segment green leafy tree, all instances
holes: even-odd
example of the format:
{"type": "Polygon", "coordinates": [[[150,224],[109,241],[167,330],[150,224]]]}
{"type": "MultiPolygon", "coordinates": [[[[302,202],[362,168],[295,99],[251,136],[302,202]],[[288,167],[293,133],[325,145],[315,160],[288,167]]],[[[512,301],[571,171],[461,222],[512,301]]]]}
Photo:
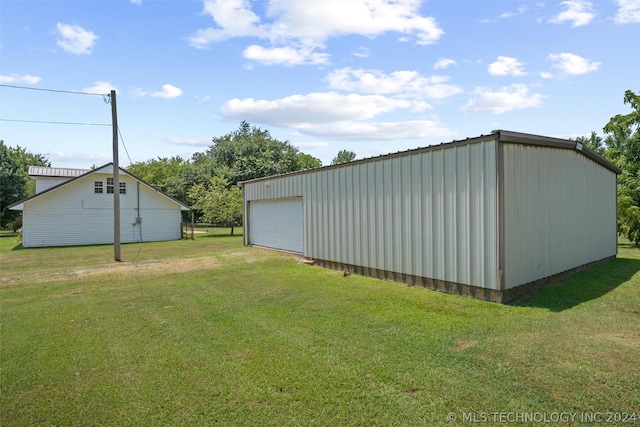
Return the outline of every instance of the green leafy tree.
{"type": "Polygon", "coordinates": [[[601,155],[605,155],[607,148],[604,144],[603,139],[594,131],[592,131],[589,137],[585,137],[581,136],[576,138],[576,141],[579,142],[588,147],[596,152],[601,155]]]}
{"type": "Polygon", "coordinates": [[[297,170],[306,170],[311,169],[318,168],[322,166],[321,160],[314,157],[308,154],[303,153],[299,153],[298,158],[297,170]]]}
{"type": "Polygon", "coordinates": [[[605,141],[607,148],[605,155],[622,169],[622,173],[618,178],[618,216],[619,232],[627,237],[637,245],[640,245],[640,94],[636,94],[630,90],[626,90],[623,103],[631,105],[632,112],[625,115],[619,114],[613,117],[603,128],[608,135],[605,141]]]}
{"type": "Polygon", "coordinates": [[[338,152],[338,154],[331,160],[331,165],[335,165],[350,162],[356,159],[356,155],[354,152],[347,150],[342,150],[338,152]]]}
{"type": "Polygon", "coordinates": [[[191,167],[190,163],[186,160],[178,156],[168,158],[161,157],[143,162],[132,163],[126,170],[151,185],[169,195],[184,203],[188,203],[187,190],[186,182],[185,178],[188,174],[187,170],[191,167]]]}
{"type": "Polygon", "coordinates": [[[3,229],[11,222],[16,220],[20,216],[20,212],[7,210],[7,206],[13,203],[30,196],[35,193],[35,185],[33,181],[28,178],[28,166],[51,166],[49,160],[44,156],[40,154],[32,154],[25,149],[19,146],[15,148],[11,147],[5,145],[4,141],[0,140],[0,225],[3,229]]]}
{"type": "Polygon", "coordinates": [[[273,175],[296,171],[299,167],[299,156],[298,149],[294,147],[287,141],[280,141],[272,137],[268,130],[264,130],[257,127],[252,127],[244,120],[237,130],[220,137],[213,138],[213,144],[205,154],[194,158],[194,164],[201,169],[219,175],[224,175],[233,186],[238,182],[273,175]]]}
{"type": "Polygon", "coordinates": [[[230,227],[232,236],[234,233],[234,227],[242,225],[242,212],[243,200],[242,191],[236,186],[231,184],[229,180],[222,176],[215,176],[210,179],[207,185],[200,183],[196,184],[189,189],[189,196],[194,202],[193,207],[199,210],[202,214],[200,222],[210,223],[217,227],[230,227]]]}

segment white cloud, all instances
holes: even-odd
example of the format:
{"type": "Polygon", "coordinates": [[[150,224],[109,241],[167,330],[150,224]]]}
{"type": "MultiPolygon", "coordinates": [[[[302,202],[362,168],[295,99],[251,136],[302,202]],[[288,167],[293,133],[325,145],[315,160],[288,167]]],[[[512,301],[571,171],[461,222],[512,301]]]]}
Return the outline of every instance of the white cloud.
{"type": "Polygon", "coordinates": [[[161,91],[152,92],[152,93],[148,94],[153,97],[157,97],[165,99],[174,99],[181,96],[184,92],[179,88],[170,84],[164,84],[161,91]]]}
{"type": "Polygon", "coordinates": [[[137,97],[141,97],[148,96],[161,98],[169,100],[179,97],[183,94],[183,91],[179,88],[170,84],[164,84],[161,91],[150,92],[139,88],[135,88],[132,92],[132,96],[137,97]]]}
{"type": "Polygon", "coordinates": [[[515,16],[521,15],[525,13],[529,10],[528,7],[523,5],[523,6],[518,7],[516,11],[511,11],[503,13],[498,17],[501,19],[506,19],[515,16]]]}
{"type": "Polygon", "coordinates": [[[593,11],[593,6],[591,2],[583,0],[567,0],[560,3],[561,5],[566,7],[566,10],[560,13],[549,20],[552,23],[562,23],[566,21],[572,22],[571,27],[573,28],[589,24],[594,19],[596,15],[593,11]]]}
{"type": "Polygon", "coordinates": [[[196,147],[205,146],[211,146],[212,142],[211,138],[191,138],[171,137],[168,141],[173,144],[177,145],[198,146],[196,147]]]}
{"type": "Polygon", "coordinates": [[[56,26],[59,37],[56,44],[66,52],[76,54],[90,54],[92,49],[94,46],[96,41],[99,37],[95,35],[92,31],[88,31],[79,26],[60,23],[57,23],[56,26]]]}
{"type": "Polygon", "coordinates": [[[455,60],[447,58],[439,58],[436,62],[433,67],[435,69],[446,69],[450,66],[455,65],[457,65],[457,62],[455,60]]]}
{"type": "Polygon", "coordinates": [[[366,58],[370,56],[370,52],[368,48],[364,47],[361,47],[351,53],[355,56],[359,58],[366,58]]]}
{"type": "Polygon", "coordinates": [[[436,121],[426,120],[418,120],[414,121],[390,122],[363,122],[345,121],[321,125],[311,124],[299,126],[298,128],[300,132],[305,134],[327,138],[360,141],[385,140],[391,140],[417,138],[442,137],[453,136],[455,133],[436,121]]]}
{"type": "Polygon", "coordinates": [[[304,47],[296,49],[292,46],[266,48],[256,45],[252,45],[243,50],[243,56],[248,59],[254,61],[267,65],[281,64],[289,66],[307,64],[326,64],[330,55],[323,53],[319,53],[314,51],[313,47],[304,47]]]}
{"type": "Polygon", "coordinates": [[[413,111],[423,111],[429,106],[422,102],[390,98],[378,95],[341,94],[334,92],[327,92],[323,93],[312,93],[304,95],[294,95],[274,100],[257,100],[250,98],[229,100],[221,108],[223,116],[229,119],[239,119],[282,127],[293,127],[297,128],[303,124],[314,123],[328,123],[349,120],[366,120],[381,114],[401,109],[413,111]]]}
{"type": "Polygon", "coordinates": [[[559,69],[565,75],[580,75],[597,70],[601,64],[600,62],[592,62],[585,58],[571,53],[560,53],[556,54],[551,54],[546,58],[553,62],[553,66],[559,69]]]}
{"type": "MultiPolygon", "coordinates": [[[[370,120],[379,115],[400,110],[415,112],[424,111],[428,106],[424,102],[390,98],[379,95],[340,94],[335,92],[326,92],[292,96],[274,100],[236,99],[229,100],[222,107],[222,114],[225,118],[235,120],[239,119],[279,127],[290,127],[304,134],[320,137],[356,140],[371,140],[413,138],[433,136],[451,136],[451,131],[436,121],[428,120],[417,120],[397,122],[378,122],[370,120]]],[[[321,148],[323,145],[315,145],[314,148],[321,148]]]]}
{"type": "MultiPolygon", "coordinates": [[[[493,23],[497,22],[502,19],[507,19],[516,16],[522,15],[526,13],[529,9],[527,6],[524,5],[517,8],[516,11],[510,11],[500,14],[498,18],[488,19],[483,19],[479,22],[484,23],[493,23]]],[[[538,4],[536,4],[537,7],[541,6],[538,4]]]]}
{"type": "Polygon", "coordinates": [[[330,144],[325,142],[301,142],[299,143],[294,143],[293,145],[300,149],[312,150],[325,148],[330,146],[330,144]]]}
{"type": "Polygon", "coordinates": [[[614,18],[614,22],[621,24],[640,23],[640,0],[616,0],[619,8],[614,18]]]}
{"type": "Polygon", "coordinates": [[[349,35],[359,35],[367,37],[373,37],[390,32],[394,32],[413,37],[416,43],[422,45],[435,43],[444,33],[434,18],[420,15],[421,1],[415,0],[268,0],[266,7],[265,21],[251,9],[252,3],[247,0],[203,0],[204,8],[203,13],[211,16],[218,27],[198,30],[187,38],[188,43],[194,48],[206,48],[213,44],[229,38],[244,37],[256,37],[270,40],[271,48],[251,46],[245,50],[245,56],[251,59],[261,60],[266,64],[286,64],[290,65],[326,63],[328,55],[305,51],[302,47],[324,48],[324,43],[328,38],[349,35]],[[301,50],[306,60],[302,61],[298,56],[301,50]]]}
{"type": "Polygon", "coordinates": [[[450,78],[446,76],[436,76],[426,77],[415,71],[395,71],[387,75],[379,70],[371,70],[344,68],[332,71],[327,77],[330,87],[334,89],[371,94],[388,95],[395,95],[405,97],[425,97],[433,99],[441,99],[463,92],[459,87],[446,83],[450,78]]]}
{"type": "Polygon", "coordinates": [[[195,34],[191,36],[187,39],[190,45],[197,48],[205,48],[212,44],[229,38],[253,36],[258,37],[264,37],[268,35],[266,29],[260,25],[260,17],[250,10],[250,2],[247,0],[204,0],[203,14],[207,14],[211,16],[218,26],[218,28],[209,28],[197,30],[195,34]]]}
{"type": "Polygon", "coordinates": [[[539,74],[541,78],[545,79],[549,79],[554,77],[552,73],[546,72],[542,72],[539,74]]]}
{"type": "Polygon", "coordinates": [[[522,69],[523,64],[521,63],[515,58],[504,56],[498,56],[496,61],[492,63],[488,66],[488,71],[490,75],[497,76],[505,76],[509,75],[514,76],[520,76],[526,74],[522,69]]]}
{"type": "Polygon", "coordinates": [[[418,44],[430,44],[436,42],[444,33],[433,18],[420,15],[419,10],[422,2],[414,0],[322,0],[270,0],[268,8],[270,15],[278,17],[269,30],[279,37],[294,37],[304,39],[324,40],[329,37],[353,34],[373,37],[388,32],[396,32],[406,35],[416,35],[418,44]]]}
{"type": "Polygon", "coordinates": [[[132,5],[133,4],[140,5],[142,2],[142,0],[131,0],[132,5]]]}
{"type": "Polygon", "coordinates": [[[10,74],[6,75],[0,75],[0,83],[6,84],[10,83],[21,84],[38,84],[42,79],[38,76],[33,76],[29,74],[22,75],[14,74],[10,74]]]}
{"type": "Polygon", "coordinates": [[[90,87],[86,87],[82,89],[82,92],[98,94],[109,94],[111,90],[115,90],[117,93],[117,88],[109,82],[105,81],[97,81],[90,87]]]}
{"type": "Polygon", "coordinates": [[[475,91],[478,97],[471,100],[459,110],[463,112],[489,112],[495,114],[501,114],[509,111],[534,107],[539,107],[542,103],[543,94],[531,93],[528,87],[523,84],[513,84],[509,86],[500,88],[497,92],[486,88],[477,88],[475,91]]]}

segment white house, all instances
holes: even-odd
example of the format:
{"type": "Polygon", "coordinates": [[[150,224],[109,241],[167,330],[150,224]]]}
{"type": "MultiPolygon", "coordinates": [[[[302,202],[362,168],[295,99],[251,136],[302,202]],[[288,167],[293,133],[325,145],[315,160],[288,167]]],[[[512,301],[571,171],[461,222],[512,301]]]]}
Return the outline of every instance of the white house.
{"type": "Polygon", "coordinates": [[[327,267],[352,270],[358,273],[494,301],[505,302],[594,263],[615,258],[617,250],[616,181],[620,169],[589,149],[574,141],[506,131],[499,131],[488,135],[316,169],[248,181],[240,184],[244,190],[244,244],[263,246],[300,253],[327,267]]]}
{"type": "MultiPolygon", "coordinates": [[[[113,164],[110,163],[92,170],[30,167],[29,174],[36,179],[36,195],[10,205],[10,209],[22,211],[23,223],[23,247],[36,247],[105,244],[113,243],[114,237],[113,191],[113,164]]],[[[175,240],[182,238],[181,221],[181,212],[190,208],[120,168],[119,178],[120,210],[120,234],[122,243],[133,242],[175,240]]]]}

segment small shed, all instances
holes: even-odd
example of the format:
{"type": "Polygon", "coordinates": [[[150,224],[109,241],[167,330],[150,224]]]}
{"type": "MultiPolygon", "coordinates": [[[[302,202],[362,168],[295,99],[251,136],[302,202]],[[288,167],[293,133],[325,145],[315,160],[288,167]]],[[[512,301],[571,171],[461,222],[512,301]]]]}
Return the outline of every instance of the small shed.
{"type": "MultiPolygon", "coordinates": [[[[112,162],[92,170],[34,167],[29,167],[29,175],[36,179],[36,195],[10,205],[10,209],[22,211],[23,247],[36,247],[105,244],[113,243],[114,237],[113,194],[115,190],[113,178],[114,171],[112,162]]],[[[120,217],[120,234],[122,243],[150,241],[177,240],[182,237],[182,212],[190,208],[120,168],[119,173],[120,217]]]]}
{"type": "Polygon", "coordinates": [[[615,258],[617,251],[616,179],[621,169],[576,141],[505,131],[497,131],[488,135],[310,170],[242,182],[244,197],[244,243],[299,253],[323,266],[497,302],[506,302],[593,264],[615,258]]]}

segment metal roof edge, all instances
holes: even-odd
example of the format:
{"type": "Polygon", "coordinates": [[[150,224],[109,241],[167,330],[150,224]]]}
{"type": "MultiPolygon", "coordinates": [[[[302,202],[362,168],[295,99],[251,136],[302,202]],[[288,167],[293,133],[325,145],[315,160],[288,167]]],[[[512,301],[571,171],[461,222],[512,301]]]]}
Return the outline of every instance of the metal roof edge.
{"type": "Polygon", "coordinates": [[[616,165],[583,144],[573,140],[516,132],[504,130],[498,130],[500,143],[512,143],[536,146],[573,150],[581,154],[617,174],[621,174],[622,170],[616,165]]]}
{"type": "Polygon", "coordinates": [[[318,172],[318,171],[334,169],[351,166],[358,164],[368,163],[393,158],[400,157],[459,146],[467,145],[487,141],[496,140],[500,137],[495,133],[482,135],[461,140],[455,140],[448,142],[401,151],[356,160],[335,165],[328,165],[315,168],[279,174],[242,181],[238,181],[237,185],[241,188],[248,183],[258,182],[266,180],[318,172]]]}
{"type": "MultiPolygon", "coordinates": [[[[113,166],[113,161],[103,165],[78,176],[52,187],[21,200],[7,206],[7,209],[11,209],[16,207],[50,192],[51,192],[78,180],[95,173],[99,172],[109,166],[113,166]]],[[[183,210],[189,210],[192,208],[160,190],[155,188],[141,179],[119,166],[119,170],[144,185],[187,209],[180,209],[183,210]]],[[[15,210],[22,210],[20,209],[12,209],[15,210]]]]}

